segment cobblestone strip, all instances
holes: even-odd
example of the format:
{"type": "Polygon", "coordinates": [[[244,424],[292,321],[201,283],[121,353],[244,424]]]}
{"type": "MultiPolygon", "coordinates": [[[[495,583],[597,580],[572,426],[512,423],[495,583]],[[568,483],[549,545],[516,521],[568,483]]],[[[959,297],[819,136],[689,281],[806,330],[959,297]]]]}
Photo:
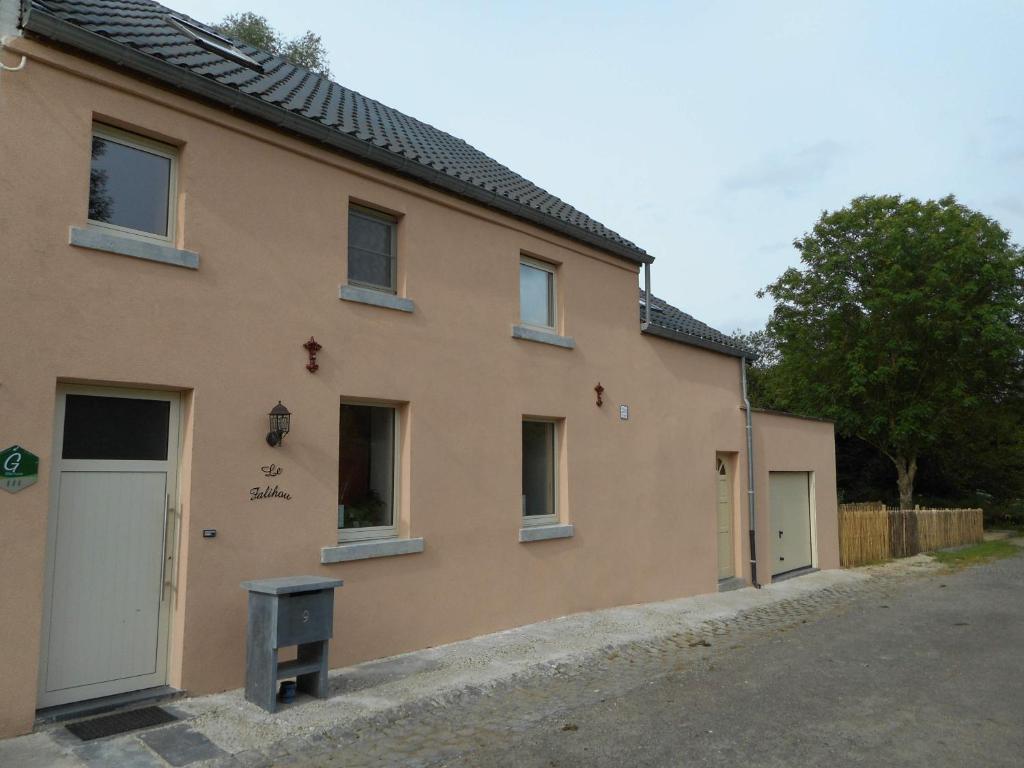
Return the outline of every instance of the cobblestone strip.
{"type": "Polygon", "coordinates": [[[559,727],[559,714],[576,707],[614,697],[660,677],[685,670],[708,669],[717,657],[730,649],[843,612],[859,601],[884,599],[906,579],[907,571],[895,573],[880,569],[865,580],[828,587],[812,593],[744,611],[730,617],[709,620],[692,629],[654,639],[607,646],[599,652],[567,663],[541,665],[485,689],[471,688],[420,701],[323,734],[280,742],[270,754],[242,753],[208,764],[220,768],[262,768],[269,766],[313,768],[369,768],[373,766],[405,766],[423,768],[440,765],[460,755],[526,731],[536,723],[547,722],[559,727]]]}

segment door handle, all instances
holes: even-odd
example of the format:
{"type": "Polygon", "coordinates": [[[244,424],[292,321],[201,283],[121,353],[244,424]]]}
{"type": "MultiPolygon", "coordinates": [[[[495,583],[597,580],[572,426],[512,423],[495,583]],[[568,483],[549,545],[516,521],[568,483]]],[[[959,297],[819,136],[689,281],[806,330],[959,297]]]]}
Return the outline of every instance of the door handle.
{"type": "Polygon", "coordinates": [[[166,493],[166,501],[163,518],[163,522],[161,546],[161,574],[160,578],[161,594],[161,603],[166,599],[166,586],[165,579],[166,575],[167,543],[168,532],[167,529],[168,517],[173,511],[171,504],[170,495],[166,493]]]}
{"type": "Polygon", "coordinates": [[[783,531],[779,529],[778,534],[779,539],[782,539],[783,535],[783,531]]]}

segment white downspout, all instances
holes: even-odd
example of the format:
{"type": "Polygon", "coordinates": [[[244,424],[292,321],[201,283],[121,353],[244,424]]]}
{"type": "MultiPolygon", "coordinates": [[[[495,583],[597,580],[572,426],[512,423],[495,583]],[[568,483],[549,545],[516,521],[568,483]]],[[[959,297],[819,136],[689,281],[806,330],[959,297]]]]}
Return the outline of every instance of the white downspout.
{"type": "Polygon", "coordinates": [[[746,438],[748,498],[749,538],[751,581],[756,588],[762,587],[757,578],[756,534],[756,502],[754,472],[752,410],[748,396],[747,375],[747,359],[744,355],[741,359],[741,376],[742,394],[746,417],[746,438]]]}
{"type": "MultiPolygon", "coordinates": [[[[19,27],[20,22],[21,6],[20,0],[0,0],[0,49],[4,48],[10,40],[21,35],[19,27]]],[[[14,72],[23,69],[26,63],[26,57],[22,56],[19,63],[13,66],[7,65],[0,62],[0,71],[7,71],[14,72]]]]}
{"type": "Polygon", "coordinates": [[[651,302],[651,287],[650,262],[646,262],[644,266],[645,292],[645,313],[644,317],[643,328],[647,328],[650,324],[651,302]]]}

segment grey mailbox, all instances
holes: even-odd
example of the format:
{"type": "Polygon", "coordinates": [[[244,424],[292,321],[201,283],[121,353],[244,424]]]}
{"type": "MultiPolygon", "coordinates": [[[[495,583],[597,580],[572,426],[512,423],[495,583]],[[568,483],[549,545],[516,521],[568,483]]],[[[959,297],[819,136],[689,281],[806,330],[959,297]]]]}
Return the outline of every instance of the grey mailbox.
{"type": "Polygon", "coordinates": [[[334,589],[343,585],[342,580],[308,576],[299,576],[242,582],[242,587],[248,591],[248,626],[246,652],[245,698],[272,713],[277,709],[277,682],[295,676],[298,690],[319,698],[326,698],[328,673],[328,647],[333,627],[334,589]],[[279,663],[278,649],[297,645],[297,659],[279,663]]]}

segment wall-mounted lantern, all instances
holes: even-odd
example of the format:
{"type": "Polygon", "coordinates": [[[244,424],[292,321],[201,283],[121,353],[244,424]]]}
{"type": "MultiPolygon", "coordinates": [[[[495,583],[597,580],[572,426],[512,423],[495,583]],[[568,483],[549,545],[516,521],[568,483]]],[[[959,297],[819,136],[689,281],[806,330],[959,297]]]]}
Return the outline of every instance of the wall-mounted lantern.
{"type": "Polygon", "coordinates": [[[272,447],[279,445],[282,441],[284,436],[290,431],[290,421],[291,413],[279,400],[278,404],[272,408],[269,414],[270,431],[266,437],[267,443],[272,447]]]}

